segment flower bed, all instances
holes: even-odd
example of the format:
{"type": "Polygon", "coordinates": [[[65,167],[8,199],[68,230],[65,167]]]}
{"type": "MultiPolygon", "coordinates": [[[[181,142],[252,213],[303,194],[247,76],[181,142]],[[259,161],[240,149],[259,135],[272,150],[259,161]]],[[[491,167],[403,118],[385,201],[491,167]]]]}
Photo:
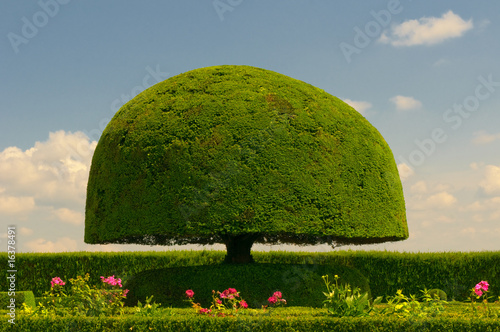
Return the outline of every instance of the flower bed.
{"type": "MultiPolygon", "coordinates": [[[[240,292],[234,288],[228,288],[221,292],[213,290],[211,307],[205,307],[194,301],[195,292],[189,288],[184,294],[192,309],[162,308],[149,297],[144,304],[139,301],[137,307],[127,308],[122,305],[128,291],[123,289],[120,278],[101,276],[102,287],[88,286],[89,274],[68,280],[71,286],[59,277],[52,278],[50,291],[45,294],[44,301],[40,301],[36,309],[26,305],[9,324],[3,324],[0,331],[51,331],[67,330],[82,331],[150,331],[154,330],[203,331],[239,331],[243,330],[260,331],[268,330],[297,331],[325,331],[334,328],[338,331],[450,331],[500,331],[500,300],[488,295],[490,284],[483,280],[470,289],[469,303],[459,302],[450,303],[442,299],[442,294],[424,289],[421,296],[406,295],[400,290],[393,296],[384,297],[379,297],[372,301],[366,292],[361,292],[359,288],[337,282],[342,278],[335,274],[333,283],[328,275],[322,276],[326,289],[323,308],[299,307],[283,308],[287,303],[282,292],[277,289],[268,299],[268,304],[257,308],[250,308],[240,292]]],[[[13,313],[6,311],[7,320],[13,313]]]]}

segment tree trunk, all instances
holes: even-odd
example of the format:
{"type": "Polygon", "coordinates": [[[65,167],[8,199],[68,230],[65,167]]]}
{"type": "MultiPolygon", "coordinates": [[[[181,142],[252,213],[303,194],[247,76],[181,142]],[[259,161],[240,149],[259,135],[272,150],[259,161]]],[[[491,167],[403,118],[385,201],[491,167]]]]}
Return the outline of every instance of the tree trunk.
{"type": "Polygon", "coordinates": [[[225,244],[227,249],[227,254],[224,263],[235,264],[248,263],[252,263],[254,262],[253,258],[251,254],[251,248],[254,242],[258,237],[257,235],[253,234],[243,234],[241,235],[233,236],[229,235],[223,238],[225,244]]]}

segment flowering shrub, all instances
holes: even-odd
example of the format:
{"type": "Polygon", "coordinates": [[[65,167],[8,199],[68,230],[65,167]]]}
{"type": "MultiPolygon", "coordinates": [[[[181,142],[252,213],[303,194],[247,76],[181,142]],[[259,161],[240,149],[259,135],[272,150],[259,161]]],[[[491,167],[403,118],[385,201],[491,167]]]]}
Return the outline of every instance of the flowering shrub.
{"type": "Polygon", "coordinates": [[[471,305],[472,309],[472,313],[475,315],[483,315],[487,317],[499,317],[498,313],[493,312],[490,306],[488,306],[488,300],[492,298],[487,296],[489,285],[487,281],[482,281],[475,285],[475,286],[472,290],[470,298],[471,305]],[[482,306],[479,312],[477,308],[476,308],[475,304],[475,300],[478,300],[482,298],[482,306]]]}
{"type": "Polygon", "coordinates": [[[280,305],[284,305],[286,304],[286,300],[282,298],[282,293],[279,291],[275,291],[272,296],[268,298],[269,305],[275,306],[276,307],[280,305]]]}
{"type": "Polygon", "coordinates": [[[51,290],[44,293],[45,300],[39,303],[37,310],[32,314],[45,316],[52,315],[58,315],[62,316],[70,314],[78,316],[95,316],[123,314],[123,304],[122,300],[126,297],[128,290],[122,290],[121,279],[115,279],[114,275],[107,278],[101,277],[103,284],[103,288],[90,287],[87,283],[90,277],[88,273],[83,277],[79,276],[75,279],[70,279],[71,286],[70,290],[63,287],[67,284],[58,277],[54,277],[51,282],[51,290]]]}
{"type": "Polygon", "coordinates": [[[482,291],[487,292],[488,292],[489,285],[487,281],[481,281],[475,286],[473,290],[477,296],[478,298],[482,296],[483,295],[482,291]]]}
{"type": "Polygon", "coordinates": [[[201,314],[212,314],[218,316],[236,315],[239,309],[245,309],[249,307],[245,300],[240,298],[239,292],[233,288],[228,288],[222,292],[218,291],[212,291],[212,305],[208,308],[204,308],[198,303],[194,303],[194,292],[191,290],[187,290],[185,293],[187,297],[193,308],[201,314]]]}
{"type": "Polygon", "coordinates": [[[58,277],[54,277],[51,281],[51,288],[53,289],[57,287],[58,286],[64,286],[65,284],[65,282],[58,277]]]}

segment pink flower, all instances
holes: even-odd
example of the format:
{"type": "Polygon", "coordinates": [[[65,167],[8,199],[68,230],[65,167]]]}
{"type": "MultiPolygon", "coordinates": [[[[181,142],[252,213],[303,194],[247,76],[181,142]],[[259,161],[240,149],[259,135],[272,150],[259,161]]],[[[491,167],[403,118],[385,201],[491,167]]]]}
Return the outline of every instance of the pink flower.
{"type": "Polygon", "coordinates": [[[234,298],[239,296],[239,295],[236,289],[232,288],[229,288],[220,293],[220,298],[225,298],[234,299],[234,298]]]}
{"type": "Polygon", "coordinates": [[[475,285],[474,290],[474,291],[478,297],[482,296],[483,292],[481,291],[483,291],[487,292],[488,290],[489,285],[487,281],[482,281],[475,285]]]}
{"type": "Polygon", "coordinates": [[[199,312],[202,314],[206,314],[211,312],[211,309],[201,308],[199,312]]]}
{"type": "Polygon", "coordinates": [[[187,291],[185,292],[187,297],[190,298],[192,298],[194,295],[194,291],[190,289],[189,290],[185,290],[187,291]]]}
{"type": "Polygon", "coordinates": [[[282,297],[282,293],[280,291],[276,291],[273,295],[273,297],[278,298],[276,299],[281,299],[282,297]]]}
{"type": "Polygon", "coordinates": [[[123,297],[126,297],[129,291],[128,289],[125,289],[123,293],[123,297]]]}
{"type": "Polygon", "coordinates": [[[488,291],[488,289],[489,285],[487,281],[481,281],[478,285],[482,286],[481,287],[484,291],[488,291]]]}
{"type": "Polygon", "coordinates": [[[59,277],[54,277],[51,281],[51,288],[54,288],[55,284],[56,285],[64,286],[65,285],[65,281],[64,283],[59,277]]]}
{"type": "Polygon", "coordinates": [[[217,298],[216,303],[220,305],[221,303],[222,305],[222,302],[219,298],[218,300],[217,298]]]}
{"type": "Polygon", "coordinates": [[[268,302],[271,304],[275,304],[277,302],[277,298],[273,296],[268,298],[268,302]]]}
{"type": "Polygon", "coordinates": [[[100,277],[102,281],[103,282],[113,286],[117,285],[122,288],[121,279],[115,279],[114,275],[107,278],[105,278],[102,276],[100,277]]]}
{"type": "Polygon", "coordinates": [[[240,302],[240,306],[244,308],[248,308],[248,305],[245,300],[241,300],[240,302]]]}

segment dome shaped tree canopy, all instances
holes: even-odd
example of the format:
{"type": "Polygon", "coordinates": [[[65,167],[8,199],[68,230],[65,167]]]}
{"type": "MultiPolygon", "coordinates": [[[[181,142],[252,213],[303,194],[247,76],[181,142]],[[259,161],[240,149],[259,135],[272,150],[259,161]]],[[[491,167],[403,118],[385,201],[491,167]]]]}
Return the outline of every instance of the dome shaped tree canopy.
{"type": "Polygon", "coordinates": [[[361,115],[342,101],[318,88],[275,72],[247,66],[215,66],[191,71],[165,80],[144,91],[122,107],[108,124],[99,141],[93,157],[87,191],[85,230],[85,243],[131,243],[148,244],[225,243],[228,250],[227,262],[251,261],[250,250],[253,242],[314,244],[323,243],[360,244],[402,240],[408,237],[403,191],[392,152],[379,132],[361,115]]]}

